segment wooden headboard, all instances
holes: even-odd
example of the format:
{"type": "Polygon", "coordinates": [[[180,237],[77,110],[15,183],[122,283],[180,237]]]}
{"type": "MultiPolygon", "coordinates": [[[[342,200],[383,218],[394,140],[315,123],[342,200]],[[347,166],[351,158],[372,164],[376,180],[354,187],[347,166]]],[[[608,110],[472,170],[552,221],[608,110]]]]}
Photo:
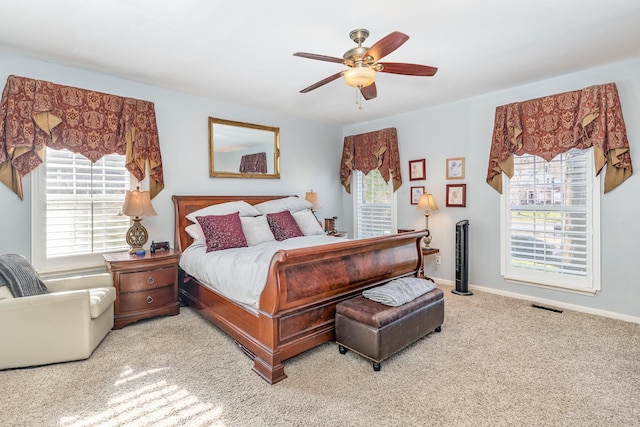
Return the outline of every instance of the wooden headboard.
{"type": "Polygon", "coordinates": [[[289,195],[265,196],[233,196],[191,195],[182,196],[173,194],[172,198],[174,205],[174,224],[175,228],[174,247],[181,251],[187,248],[194,240],[186,233],[185,228],[193,223],[186,218],[188,214],[211,205],[237,201],[245,201],[252,205],[267,201],[281,198],[290,197],[289,195]]]}

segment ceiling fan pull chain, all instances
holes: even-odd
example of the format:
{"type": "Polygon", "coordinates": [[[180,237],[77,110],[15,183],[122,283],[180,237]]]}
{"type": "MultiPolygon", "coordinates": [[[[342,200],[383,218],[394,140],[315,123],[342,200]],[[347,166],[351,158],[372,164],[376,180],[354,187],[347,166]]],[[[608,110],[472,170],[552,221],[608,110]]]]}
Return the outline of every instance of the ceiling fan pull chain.
{"type": "Polygon", "coordinates": [[[361,110],[362,110],[362,102],[361,89],[360,87],[356,87],[356,104],[358,105],[358,109],[361,110]]]}

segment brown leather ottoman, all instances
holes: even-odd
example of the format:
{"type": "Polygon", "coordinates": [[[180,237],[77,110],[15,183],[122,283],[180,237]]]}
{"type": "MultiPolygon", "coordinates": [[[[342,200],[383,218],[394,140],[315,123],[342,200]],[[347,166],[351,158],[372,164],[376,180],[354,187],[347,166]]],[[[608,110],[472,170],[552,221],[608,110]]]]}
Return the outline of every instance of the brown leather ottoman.
{"type": "Polygon", "coordinates": [[[433,331],[440,332],[444,317],[444,292],[437,288],[405,304],[395,307],[379,303],[366,298],[361,295],[336,304],[335,331],[340,353],[344,354],[350,349],[373,361],[373,370],[380,371],[380,362],[433,331]]]}

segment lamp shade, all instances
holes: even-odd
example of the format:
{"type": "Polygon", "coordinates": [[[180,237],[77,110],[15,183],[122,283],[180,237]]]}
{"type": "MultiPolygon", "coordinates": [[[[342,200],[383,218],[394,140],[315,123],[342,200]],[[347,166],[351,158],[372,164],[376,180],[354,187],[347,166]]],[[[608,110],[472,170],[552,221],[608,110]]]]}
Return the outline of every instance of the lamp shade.
{"type": "Polygon", "coordinates": [[[121,210],[121,214],[133,217],[152,216],[156,216],[157,214],[151,203],[149,191],[140,191],[139,186],[133,191],[127,191],[123,205],[121,210]]]}
{"type": "Polygon", "coordinates": [[[321,207],[318,200],[318,193],[314,192],[312,190],[308,192],[306,192],[305,200],[311,203],[313,211],[314,210],[321,209],[321,207]]]}
{"type": "Polygon", "coordinates": [[[423,193],[420,197],[416,209],[419,210],[429,211],[432,210],[437,210],[438,208],[434,198],[433,198],[432,194],[428,193],[423,193]]]}
{"type": "Polygon", "coordinates": [[[346,82],[349,86],[356,87],[365,87],[371,85],[375,80],[375,70],[367,66],[356,66],[344,71],[343,76],[346,82]]]}

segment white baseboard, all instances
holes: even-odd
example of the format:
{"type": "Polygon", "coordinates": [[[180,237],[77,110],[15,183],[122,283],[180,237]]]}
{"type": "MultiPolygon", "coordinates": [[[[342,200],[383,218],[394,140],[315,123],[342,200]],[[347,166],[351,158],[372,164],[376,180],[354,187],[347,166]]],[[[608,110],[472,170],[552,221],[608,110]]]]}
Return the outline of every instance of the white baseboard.
{"type": "MultiPolygon", "coordinates": [[[[640,324],[640,317],[627,315],[625,314],[567,303],[557,301],[543,298],[539,298],[513,292],[477,285],[469,285],[469,290],[475,290],[507,297],[530,301],[532,302],[566,309],[615,319],[640,324]]],[[[455,282],[450,280],[432,277],[435,283],[455,287],[455,282]]]]}

